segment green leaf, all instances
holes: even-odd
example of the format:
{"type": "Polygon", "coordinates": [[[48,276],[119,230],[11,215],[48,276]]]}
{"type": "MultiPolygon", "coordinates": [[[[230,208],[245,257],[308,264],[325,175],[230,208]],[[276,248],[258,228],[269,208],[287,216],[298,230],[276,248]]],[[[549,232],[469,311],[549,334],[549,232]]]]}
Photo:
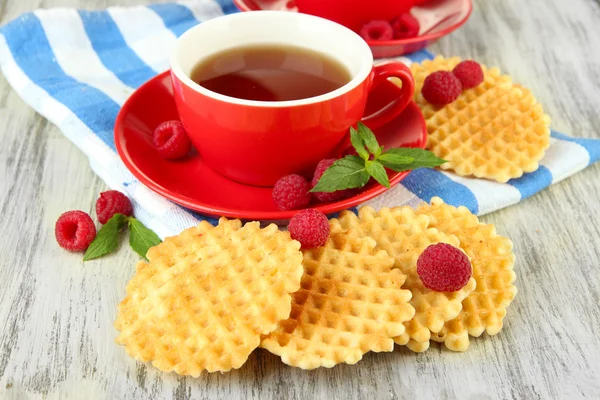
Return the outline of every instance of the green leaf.
{"type": "Polygon", "coordinates": [[[86,251],[83,260],[87,261],[109,254],[117,249],[119,242],[119,231],[127,224],[127,217],[122,214],[114,214],[101,228],[97,233],[96,236],[86,251]]]}
{"type": "Polygon", "coordinates": [[[369,154],[365,148],[365,145],[363,140],[357,131],[352,127],[350,129],[351,141],[352,145],[356,150],[358,154],[362,159],[367,160],[370,158],[369,154]]]}
{"type": "Polygon", "coordinates": [[[140,222],[136,219],[130,216],[129,221],[129,226],[130,232],[129,241],[130,245],[134,251],[143,258],[147,260],[146,256],[148,249],[161,243],[160,238],[151,230],[147,228],[140,222]]]}
{"type": "Polygon", "coordinates": [[[363,141],[370,152],[377,158],[381,153],[381,149],[373,132],[365,125],[361,122],[358,122],[357,126],[358,128],[358,132],[363,141]]]}
{"type": "Polygon", "coordinates": [[[347,156],[344,158],[336,161],[327,169],[311,192],[332,192],[345,189],[363,187],[369,181],[370,177],[365,168],[365,161],[359,157],[355,156],[347,156]]]}
{"type": "Polygon", "coordinates": [[[447,162],[447,161],[437,157],[431,152],[426,150],[415,148],[395,148],[387,151],[381,155],[378,159],[384,166],[398,172],[420,168],[434,168],[447,162]],[[402,162],[402,158],[412,158],[412,161],[406,162],[402,162]]]}
{"type": "Polygon", "coordinates": [[[383,165],[377,161],[367,161],[365,166],[366,170],[369,174],[371,176],[378,182],[385,187],[388,188],[390,187],[390,183],[387,174],[383,165]]]}
{"type": "Polygon", "coordinates": [[[393,152],[394,149],[391,150],[393,151],[385,152],[379,156],[377,160],[383,164],[388,163],[393,165],[408,164],[413,162],[414,158],[403,155],[393,152]]]}

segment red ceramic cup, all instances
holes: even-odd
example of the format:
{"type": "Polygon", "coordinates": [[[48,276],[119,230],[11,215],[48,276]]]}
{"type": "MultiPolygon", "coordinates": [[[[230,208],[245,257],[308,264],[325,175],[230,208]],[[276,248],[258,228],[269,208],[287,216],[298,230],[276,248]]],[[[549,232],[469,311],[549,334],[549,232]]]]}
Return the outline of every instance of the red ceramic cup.
{"type": "Polygon", "coordinates": [[[412,6],[415,5],[416,0],[312,0],[296,0],[296,4],[300,13],[301,12],[325,18],[341,24],[353,30],[358,31],[366,23],[373,20],[386,20],[388,21],[401,14],[409,11],[412,6]]]}
{"type": "Polygon", "coordinates": [[[349,127],[362,119],[371,129],[388,122],[400,113],[410,101],[414,90],[414,82],[410,70],[401,62],[390,62],[374,67],[372,54],[367,44],[355,33],[339,24],[318,17],[297,13],[273,11],[257,11],[248,13],[238,13],[216,18],[193,27],[178,39],[170,61],[175,101],[182,121],[194,145],[207,164],[226,177],[242,183],[259,186],[271,186],[282,176],[293,173],[299,173],[311,176],[316,164],[322,159],[340,154],[347,140],[349,127]],[[274,102],[252,101],[225,96],[202,87],[190,79],[191,72],[198,62],[216,53],[233,48],[252,44],[284,44],[309,48],[326,54],[342,63],[350,71],[351,80],[341,88],[323,95],[299,100],[274,102]],[[369,93],[376,85],[391,76],[402,80],[402,93],[396,100],[372,115],[363,116],[369,93]]]}

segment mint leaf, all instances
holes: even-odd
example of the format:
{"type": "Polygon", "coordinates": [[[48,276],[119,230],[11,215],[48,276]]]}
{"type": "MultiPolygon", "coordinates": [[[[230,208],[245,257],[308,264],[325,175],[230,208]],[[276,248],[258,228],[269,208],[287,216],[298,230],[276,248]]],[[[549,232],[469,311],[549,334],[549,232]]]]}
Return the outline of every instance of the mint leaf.
{"type": "Polygon", "coordinates": [[[333,163],[324,173],[317,184],[310,192],[332,192],[354,188],[361,188],[367,184],[371,177],[388,189],[391,185],[385,167],[398,172],[420,168],[434,168],[448,161],[446,161],[437,157],[431,152],[417,148],[396,148],[385,151],[383,147],[379,145],[375,136],[371,130],[361,122],[357,122],[357,129],[350,127],[350,140],[359,156],[348,156],[333,163]]]}
{"type": "Polygon", "coordinates": [[[398,172],[425,167],[426,168],[434,168],[447,162],[447,161],[437,157],[432,152],[417,148],[395,148],[387,151],[381,155],[378,159],[384,166],[398,172]],[[401,157],[412,158],[412,161],[404,162],[401,157]]]}
{"type": "Polygon", "coordinates": [[[114,214],[101,228],[92,242],[86,251],[83,260],[88,261],[103,256],[116,250],[119,243],[119,232],[125,225],[127,221],[127,217],[122,214],[114,214]]]}
{"type": "Polygon", "coordinates": [[[377,161],[366,161],[365,167],[368,174],[374,178],[378,182],[385,187],[388,188],[390,187],[389,179],[385,170],[382,164],[377,161]]]}
{"type": "Polygon", "coordinates": [[[361,122],[358,122],[357,126],[358,128],[358,132],[364,143],[372,155],[373,154],[377,158],[381,153],[381,149],[373,132],[365,125],[361,122]]]}
{"type": "Polygon", "coordinates": [[[161,243],[160,239],[154,232],[147,228],[140,222],[136,219],[130,216],[129,221],[129,226],[130,232],[129,241],[130,245],[134,251],[143,258],[147,260],[146,256],[148,249],[161,243]]]}
{"type": "Polygon", "coordinates": [[[332,192],[345,189],[363,187],[369,181],[370,177],[365,168],[365,161],[359,157],[355,156],[346,156],[345,158],[337,160],[327,169],[311,192],[332,192]]]}
{"type": "Polygon", "coordinates": [[[365,148],[365,145],[363,140],[357,131],[352,127],[351,126],[350,131],[351,141],[352,145],[356,150],[358,154],[362,159],[367,160],[370,158],[369,154],[365,148]]]}
{"type": "Polygon", "coordinates": [[[388,163],[393,165],[408,164],[413,162],[414,158],[397,153],[392,151],[385,152],[376,159],[383,164],[388,163]]]}

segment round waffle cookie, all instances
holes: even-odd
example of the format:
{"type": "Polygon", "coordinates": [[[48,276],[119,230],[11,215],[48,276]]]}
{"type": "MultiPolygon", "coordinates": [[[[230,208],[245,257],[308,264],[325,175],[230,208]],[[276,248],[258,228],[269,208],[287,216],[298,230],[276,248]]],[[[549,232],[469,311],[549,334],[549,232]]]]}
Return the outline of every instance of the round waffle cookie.
{"type": "Polygon", "coordinates": [[[400,289],[407,277],[399,270],[392,270],[394,260],[385,251],[375,250],[376,242],[370,238],[357,236],[354,231],[339,233],[333,233],[325,245],[319,248],[303,251],[305,272],[302,278],[301,289],[293,295],[290,319],[280,322],[277,329],[263,339],[261,347],[281,357],[284,363],[305,369],[312,369],[320,367],[332,367],[340,363],[355,364],[368,351],[393,351],[393,337],[402,334],[405,329],[403,323],[413,317],[414,309],[409,303],[411,292],[400,289]]]}
{"type": "Polygon", "coordinates": [[[513,284],[516,278],[513,268],[515,260],[512,242],[507,238],[497,235],[494,225],[483,224],[465,207],[454,207],[446,204],[439,198],[433,198],[430,205],[423,205],[417,209],[417,213],[431,217],[431,226],[439,230],[456,236],[460,241],[460,246],[470,258],[473,270],[473,277],[476,281],[476,289],[462,301],[462,310],[456,318],[447,322],[442,330],[431,336],[433,340],[443,342],[448,349],[456,351],[466,351],[469,345],[469,335],[479,337],[484,331],[491,335],[497,334],[502,328],[507,308],[517,294],[517,289],[513,284]]]}
{"type": "Polygon", "coordinates": [[[538,169],[539,163],[550,143],[550,120],[529,90],[514,84],[509,76],[501,75],[497,68],[488,69],[482,65],[484,73],[484,81],[476,87],[464,91],[454,102],[441,107],[430,104],[422,95],[421,91],[425,78],[434,71],[450,71],[462,60],[458,57],[445,59],[439,56],[432,60],[425,60],[421,64],[413,63],[411,68],[415,81],[414,100],[421,109],[425,118],[428,132],[427,149],[431,150],[436,156],[448,160],[440,168],[453,171],[459,175],[490,179],[503,183],[538,169]]]}
{"type": "Polygon", "coordinates": [[[239,220],[229,220],[222,218],[216,228],[206,223],[168,239],[148,252],[149,263],[139,262],[135,275],[127,286],[125,298],[119,306],[115,327],[119,332],[116,341],[124,346],[128,354],[139,361],[149,362],[162,371],[197,377],[203,372],[226,371],[242,366],[252,351],[259,346],[261,336],[274,330],[279,322],[289,317],[291,309],[291,294],[299,289],[303,271],[300,244],[272,224],[261,230],[258,222],[247,223],[244,227],[239,220]]]}
{"type": "Polygon", "coordinates": [[[439,332],[447,321],[456,318],[462,307],[461,303],[475,288],[475,281],[472,277],[465,287],[455,292],[437,292],[426,288],[422,283],[416,271],[416,263],[419,256],[429,245],[440,242],[444,242],[458,247],[459,241],[456,236],[442,232],[430,227],[430,218],[425,215],[417,215],[411,207],[384,208],[377,212],[369,207],[361,207],[357,215],[349,211],[343,211],[338,218],[331,220],[332,232],[343,232],[349,229],[354,229],[363,237],[370,237],[377,241],[377,250],[386,250],[394,259],[394,266],[408,277],[402,288],[412,291],[411,305],[416,309],[414,317],[405,323],[405,332],[393,338],[397,344],[406,345],[412,350],[418,352],[428,350],[432,332],[439,332]]]}

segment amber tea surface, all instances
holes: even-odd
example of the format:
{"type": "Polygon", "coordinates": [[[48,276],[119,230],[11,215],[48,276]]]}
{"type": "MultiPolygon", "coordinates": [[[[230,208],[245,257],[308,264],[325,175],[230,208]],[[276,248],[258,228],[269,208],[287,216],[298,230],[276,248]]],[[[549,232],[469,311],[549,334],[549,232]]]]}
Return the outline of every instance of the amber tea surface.
{"type": "Polygon", "coordinates": [[[351,75],[344,65],[328,55],[305,48],[283,45],[253,45],[223,51],[204,59],[195,66],[191,75],[192,80],[209,90],[231,97],[257,101],[286,101],[304,99],[326,94],[343,86],[351,80],[351,75]]]}

